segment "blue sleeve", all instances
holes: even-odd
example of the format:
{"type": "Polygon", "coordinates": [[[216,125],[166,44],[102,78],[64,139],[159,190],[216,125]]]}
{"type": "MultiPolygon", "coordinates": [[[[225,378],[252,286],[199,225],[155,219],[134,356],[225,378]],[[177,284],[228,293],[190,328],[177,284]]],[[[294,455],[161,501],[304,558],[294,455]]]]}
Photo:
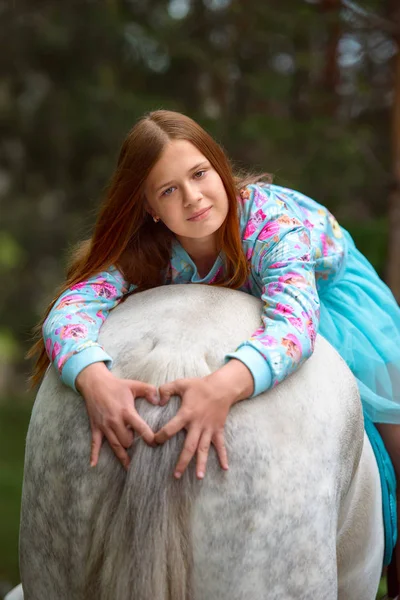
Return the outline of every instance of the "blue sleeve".
{"type": "Polygon", "coordinates": [[[260,326],[249,339],[243,342],[234,353],[229,354],[226,358],[236,358],[242,361],[251,371],[254,381],[254,396],[277,384],[298,368],[313,352],[319,320],[319,299],[316,287],[314,254],[312,250],[309,231],[290,207],[281,203],[278,211],[264,206],[263,219],[258,212],[257,226],[249,228],[253,236],[250,253],[252,274],[259,286],[263,307],[260,326]],[[270,219],[272,213],[275,217],[270,219]]]}
{"type": "Polygon", "coordinates": [[[42,331],[48,357],[58,372],[62,381],[76,391],[75,382],[77,376],[84,368],[95,362],[105,362],[109,369],[112,364],[112,359],[97,341],[101,326],[107,317],[110,310],[114,308],[128,291],[132,291],[134,287],[129,285],[116,268],[112,268],[75,285],[64,292],[57,300],[44,323],[42,331]]]}

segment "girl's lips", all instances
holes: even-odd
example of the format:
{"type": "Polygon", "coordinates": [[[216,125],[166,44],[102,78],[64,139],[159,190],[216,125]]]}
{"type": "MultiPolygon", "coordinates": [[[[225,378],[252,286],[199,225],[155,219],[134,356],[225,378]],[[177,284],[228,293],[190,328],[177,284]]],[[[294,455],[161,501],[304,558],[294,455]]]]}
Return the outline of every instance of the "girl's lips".
{"type": "Polygon", "coordinates": [[[212,207],[209,207],[198,213],[192,217],[187,220],[193,221],[197,221],[207,217],[208,214],[212,207]]]}

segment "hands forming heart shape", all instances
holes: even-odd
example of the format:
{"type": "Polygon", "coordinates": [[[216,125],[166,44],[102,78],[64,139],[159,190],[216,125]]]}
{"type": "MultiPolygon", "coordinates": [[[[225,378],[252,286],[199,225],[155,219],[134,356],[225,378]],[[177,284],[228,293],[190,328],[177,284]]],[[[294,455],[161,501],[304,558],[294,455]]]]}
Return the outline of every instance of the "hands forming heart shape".
{"type": "Polygon", "coordinates": [[[216,449],[221,469],[228,470],[228,461],[224,438],[224,427],[229,410],[234,403],[251,395],[253,388],[253,378],[247,367],[238,360],[233,359],[213,373],[204,377],[181,379],[162,385],[158,391],[155,386],[135,380],[130,380],[117,378],[109,371],[104,363],[95,363],[85,368],[76,378],[76,387],[85,399],[92,435],[90,465],[96,466],[104,436],[106,438],[115,454],[125,468],[128,469],[130,460],[127,450],[133,443],[135,433],[143,438],[146,443],[152,446],[163,444],[181,430],[186,429],[186,439],[173,475],[179,479],[196,454],[196,474],[199,479],[204,478],[211,443],[216,449]],[[180,395],[182,402],[177,414],[155,434],[137,412],[134,401],[138,397],[143,397],[152,404],[164,406],[173,395],[180,395]]]}

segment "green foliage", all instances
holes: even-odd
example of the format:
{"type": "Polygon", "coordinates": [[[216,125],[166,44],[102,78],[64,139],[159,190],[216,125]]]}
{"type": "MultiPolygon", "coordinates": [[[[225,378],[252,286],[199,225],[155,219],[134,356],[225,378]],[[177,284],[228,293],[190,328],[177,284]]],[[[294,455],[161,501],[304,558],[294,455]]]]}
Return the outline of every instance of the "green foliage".
{"type": "Polygon", "coordinates": [[[19,349],[15,338],[10,330],[0,328],[0,361],[4,364],[8,363],[12,361],[17,358],[19,349]]]}
{"type": "Polygon", "coordinates": [[[16,241],[8,232],[4,231],[0,231],[0,270],[11,269],[17,267],[21,262],[23,256],[23,252],[21,248],[16,241]]]}
{"type": "Polygon", "coordinates": [[[19,581],[18,558],[18,535],[22,482],[25,439],[32,404],[26,400],[9,398],[0,400],[0,512],[1,516],[0,523],[0,580],[7,581],[16,585],[19,581]]]}
{"type": "MultiPolygon", "coordinates": [[[[7,4],[0,17],[0,35],[9,52],[0,58],[2,74],[0,105],[5,123],[0,151],[0,210],[3,218],[0,236],[0,268],[3,280],[0,308],[2,328],[11,330],[19,346],[21,358],[30,338],[30,331],[63,275],[67,247],[90,234],[96,209],[111,174],[121,142],[136,119],[146,111],[161,107],[182,110],[200,121],[220,141],[238,166],[275,173],[276,181],[301,190],[328,206],[340,219],[357,221],[358,229],[385,215],[390,155],[388,128],[389,109],[385,97],[390,89],[389,54],[386,62],[374,62],[371,41],[357,30],[357,20],[347,18],[344,12],[339,27],[343,36],[361,47],[358,55],[341,74],[349,88],[322,86],[326,50],[334,15],[326,14],[311,3],[292,0],[283,8],[277,3],[195,0],[141,2],[116,0],[98,4],[87,0],[76,5],[47,2],[16,8],[7,4]]],[[[374,242],[364,245],[368,255],[383,273],[385,246],[374,242]]]]}

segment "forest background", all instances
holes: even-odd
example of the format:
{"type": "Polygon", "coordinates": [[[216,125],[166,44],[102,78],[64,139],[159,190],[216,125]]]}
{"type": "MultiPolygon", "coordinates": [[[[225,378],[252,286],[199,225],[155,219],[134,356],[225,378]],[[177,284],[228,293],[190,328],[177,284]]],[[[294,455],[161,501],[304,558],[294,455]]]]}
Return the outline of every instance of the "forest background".
{"type": "Polygon", "coordinates": [[[151,109],[166,108],[184,112],[200,122],[225,148],[238,168],[272,172],[275,182],[302,191],[328,207],[351,234],[400,301],[400,4],[395,0],[133,0],[83,0],[60,3],[55,0],[0,0],[0,273],[1,279],[0,310],[0,595],[18,579],[17,543],[24,442],[33,397],[26,385],[30,365],[23,358],[32,340],[32,330],[63,278],[69,249],[78,241],[89,236],[99,202],[115,164],[121,142],[138,117],[151,109]]]}

